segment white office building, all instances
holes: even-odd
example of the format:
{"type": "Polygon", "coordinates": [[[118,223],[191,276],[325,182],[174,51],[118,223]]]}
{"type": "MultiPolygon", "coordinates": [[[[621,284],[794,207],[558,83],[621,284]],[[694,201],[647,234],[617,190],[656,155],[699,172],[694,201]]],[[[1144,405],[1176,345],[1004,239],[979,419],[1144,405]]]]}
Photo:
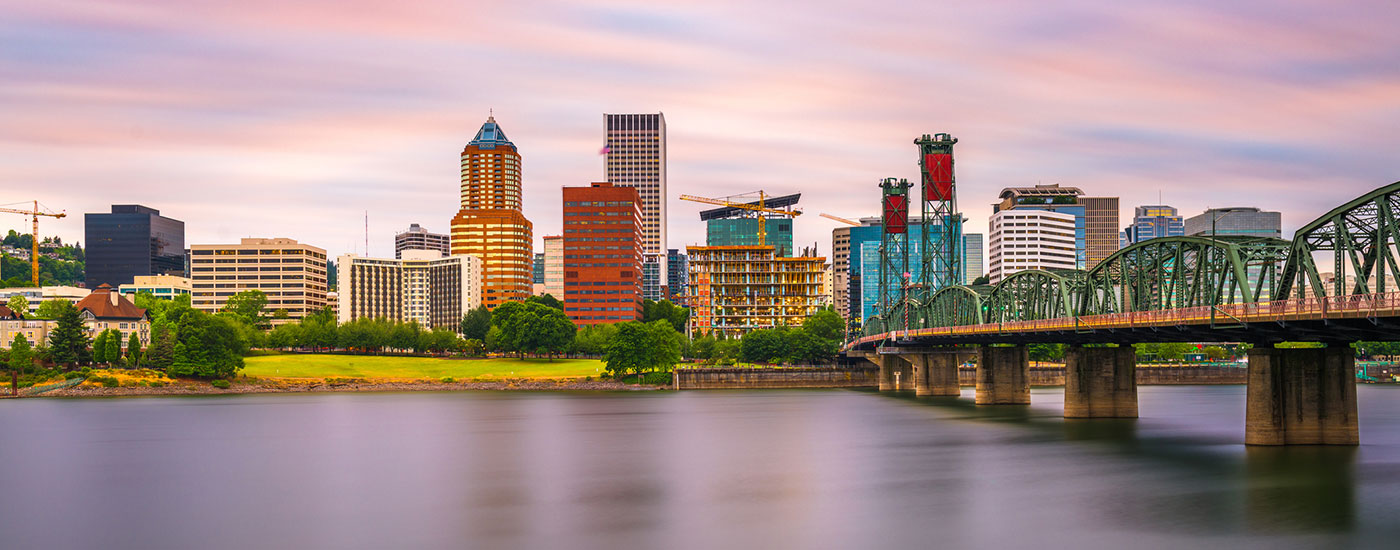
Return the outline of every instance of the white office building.
{"type": "Polygon", "coordinates": [[[443,256],[435,250],[402,250],[403,259],[369,258],[347,255],[339,256],[337,265],[338,295],[337,319],[342,324],[361,318],[383,318],[403,322],[415,322],[426,328],[447,327],[455,331],[464,315],[481,304],[482,264],[480,259],[472,255],[443,256]]]}
{"type": "Polygon", "coordinates": [[[1012,209],[997,212],[990,217],[990,236],[988,247],[989,279],[994,284],[1016,272],[1029,269],[1076,269],[1076,236],[1074,215],[1046,210],[1012,209]]]}

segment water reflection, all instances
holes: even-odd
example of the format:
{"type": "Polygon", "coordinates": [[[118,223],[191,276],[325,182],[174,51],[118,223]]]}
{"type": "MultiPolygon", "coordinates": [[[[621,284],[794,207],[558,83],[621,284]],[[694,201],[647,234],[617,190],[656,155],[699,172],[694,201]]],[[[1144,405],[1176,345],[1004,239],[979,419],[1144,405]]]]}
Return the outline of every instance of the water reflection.
{"type": "Polygon", "coordinates": [[[1291,447],[1251,447],[1246,448],[1246,516],[1250,530],[1269,533],[1288,532],[1340,532],[1350,530],[1355,522],[1355,485],[1354,472],[1357,456],[1356,447],[1301,446],[1291,447]]]}

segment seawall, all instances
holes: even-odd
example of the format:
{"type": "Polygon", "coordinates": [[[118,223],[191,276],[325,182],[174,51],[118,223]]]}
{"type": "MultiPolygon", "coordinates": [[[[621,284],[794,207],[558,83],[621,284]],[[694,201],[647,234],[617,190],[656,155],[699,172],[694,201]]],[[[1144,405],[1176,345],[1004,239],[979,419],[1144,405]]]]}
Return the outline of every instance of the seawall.
{"type": "MultiPolygon", "coordinates": [[[[879,367],[862,365],[851,367],[752,367],[678,368],[673,373],[673,388],[678,389],[844,388],[878,387],[879,367]]],[[[1138,385],[1190,385],[1245,384],[1247,379],[1247,369],[1240,367],[1210,366],[1192,366],[1140,365],[1135,368],[1138,385]]],[[[1065,382],[1065,367],[1061,365],[1034,366],[1030,367],[1030,385],[1035,386],[1063,386],[1065,382]]],[[[965,366],[959,368],[960,385],[971,386],[976,384],[975,367],[965,366]]]]}

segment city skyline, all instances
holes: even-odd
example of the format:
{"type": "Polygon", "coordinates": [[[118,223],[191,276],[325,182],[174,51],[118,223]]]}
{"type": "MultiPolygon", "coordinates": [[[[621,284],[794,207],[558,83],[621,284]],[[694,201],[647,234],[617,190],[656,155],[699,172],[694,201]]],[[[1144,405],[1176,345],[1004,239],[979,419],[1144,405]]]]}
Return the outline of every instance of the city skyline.
{"type": "MultiPolygon", "coordinates": [[[[455,24],[483,13],[450,4],[408,4],[390,15],[373,10],[263,10],[247,7],[198,6],[158,16],[137,6],[99,10],[47,5],[15,5],[0,29],[16,47],[0,53],[0,67],[17,76],[3,82],[5,187],[13,201],[36,199],[71,216],[41,224],[41,234],[83,242],[80,213],[105,211],[110,204],[145,204],[189,223],[187,242],[235,242],[242,236],[283,236],[341,253],[388,257],[393,233],[416,221],[442,231],[458,181],[453,159],[493,108],[524,152],[524,215],[539,222],[534,238],[558,233],[559,189],[600,178],[605,112],[666,112],[668,125],[670,249],[705,242],[697,206],[677,201],[679,193],[722,195],[757,190],[804,193],[804,210],[855,218],[875,214],[878,177],[916,177],[915,135],[946,131],[959,135],[959,200],[971,233],[983,232],[998,188],[1059,182],[1093,195],[1122,197],[1119,209],[1162,201],[1192,216],[1210,207],[1253,206],[1282,212],[1285,235],[1316,216],[1311,203],[1331,204],[1400,178],[1386,146],[1398,133],[1394,98],[1397,39],[1384,28],[1396,13],[1336,4],[1283,8],[1264,3],[1158,11],[1156,3],[1076,8],[891,5],[860,10],[865,26],[834,32],[850,10],[840,7],[799,13],[761,6],[736,19],[737,7],[725,4],[532,8],[494,5],[489,28],[463,37],[455,24]],[[942,33],[921,32],[923,22],[945,13],[961,22],[942,33]],[[365,210],[370,212],[370,250],[363,251],[365,210]],[[820,45],[798,39],[812,34],[830,35],[820,45]],[[208,201],[209,196],[238,196],[237,203],[208,201]],[[518,70],[480,79],[512,63],[518,70]],[[1058,29],[1054,21],[1093,21],[1058,29]],[[941,90],[933,102],[921,89],[941,90]]],[[[795,223],[795,243],[826,243],[834,224],[807,215],[795,223]]],[[[13,217],[2,228],[28,231],[21,217],[13,217]]]]}

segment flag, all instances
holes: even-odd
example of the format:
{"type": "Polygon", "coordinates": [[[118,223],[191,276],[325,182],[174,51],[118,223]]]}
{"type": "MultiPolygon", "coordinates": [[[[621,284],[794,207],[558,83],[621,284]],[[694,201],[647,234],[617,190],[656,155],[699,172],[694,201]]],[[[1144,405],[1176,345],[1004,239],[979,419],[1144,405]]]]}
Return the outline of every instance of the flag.
{"type": "Polygon", "coordinates": [[[606,146],[602,147],[599,151],[599,155],[605,155],[610,153],[610,147],[605,145],[606,146]]]}

